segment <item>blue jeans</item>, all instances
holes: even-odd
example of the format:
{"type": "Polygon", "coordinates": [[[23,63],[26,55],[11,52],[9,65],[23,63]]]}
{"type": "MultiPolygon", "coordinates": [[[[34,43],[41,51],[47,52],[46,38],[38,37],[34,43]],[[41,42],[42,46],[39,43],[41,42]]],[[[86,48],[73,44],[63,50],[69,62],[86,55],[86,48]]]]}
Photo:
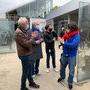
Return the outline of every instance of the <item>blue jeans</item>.
{"type": "Polygon", "coordinates": [[[62,66],[60,71],[60,75],[62,79],[65,79],[66,74],[65,73],[67,65],[69,65],[69,71],[68,84],[71,85],[73,84],[74,72],[75,72],[76,60],[76,56],[71,57],[63,56],[62,57],[62,66]]]}
{"type": "Polygon", "coordinates": [[[32,76],[32,70],[33,60],[31,56],[29,55],[25,56],[18,57],[21,59],[22,68],[22,72],[21,85],[21,90],[26,87],[26,81],[28,78],[29,83],[33,83],[34,82],[32,76]]]}

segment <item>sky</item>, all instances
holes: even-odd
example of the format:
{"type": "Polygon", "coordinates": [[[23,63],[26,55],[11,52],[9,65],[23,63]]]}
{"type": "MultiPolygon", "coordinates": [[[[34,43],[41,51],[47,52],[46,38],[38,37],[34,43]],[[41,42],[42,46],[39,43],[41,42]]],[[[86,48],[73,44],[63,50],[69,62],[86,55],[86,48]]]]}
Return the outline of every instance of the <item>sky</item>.
{"type": "Polygon", "coordinates": [[[72,0],[53,0],[53,6],[61,6],[69,2],[70,1],[72,0]]]}
{"type": "Polygon", "coordinates": [[[14,9],[20,6],[33,1],[35,0],[0,0],[0,13],[2,13],[8,11],[12,9],[14,9]]]}

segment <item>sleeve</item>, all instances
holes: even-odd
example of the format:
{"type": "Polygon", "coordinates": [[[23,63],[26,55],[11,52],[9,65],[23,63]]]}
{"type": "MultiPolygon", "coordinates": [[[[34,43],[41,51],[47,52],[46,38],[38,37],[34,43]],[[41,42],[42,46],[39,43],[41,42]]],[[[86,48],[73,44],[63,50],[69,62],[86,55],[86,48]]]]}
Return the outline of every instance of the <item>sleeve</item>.
{"type": "Polygon", "coordinates": [[[44,37],[44,41],[47,42],[48,40],[46,34],[44,34],[43,37],[44,37]]]}
{"type": "Polygon", "coordinates": [[[57,38],[57,33],[54,31],[52,32],[53,36],[57,38]]]}
{"type": "Polygon", "coordinates": [[[64,42],[64,46],[71,48],[74,48],[79,45],[80,41],[80,35],[78,35],[78,37],[77,35],[71,43],[70,43],[66,41],[64,42]]]}
{"type": "Polygon", "coordinates": [[[53,41],[53,39],[51,40],[48,39],[48,35],[45,34],[44,37],[44,41],[47,43],[52,43],[53,41]]]}
{"type": "Polygon", "coordinates": [[[64,32],[60,32],[59,36],[62,38],[64,36],[64,32]]]}
{"type": "Polygon", "coordinates": [[[42,39],[44,38],[42,32],[41,31],[39,32],[42,39]]]}
{"type": "Polygon", "coordinates": [[[33,44],[35,43],[34,40],[30,39],[28,40],[22,33],[18,33],[17,35],[16,33],[16,38],[15,38],[17,43],[18,43],[24,47],[28,48],[33,44]]]}

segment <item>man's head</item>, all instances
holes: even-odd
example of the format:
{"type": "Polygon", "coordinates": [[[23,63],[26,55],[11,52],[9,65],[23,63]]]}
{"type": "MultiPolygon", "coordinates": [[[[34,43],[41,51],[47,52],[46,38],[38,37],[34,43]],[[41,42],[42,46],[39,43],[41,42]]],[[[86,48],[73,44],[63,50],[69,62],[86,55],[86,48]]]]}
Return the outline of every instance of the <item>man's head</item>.
{"type": "Polygon", "coordinates": [[[39,23],[35,21],[33,22],[32,23],[32,27],[39,29],[39,23]]]}
{"type": "Polygon", "coordinates": [[[45,27],[46,31],[51,32],[52,30],[52,25],[51,24],[47,24],[45,27]]]}
{"type": "Polygon", "coordinates": [[[68,24],[67,28],[70,32],[75,31],[79,30],[78,29],[78,28],[77,24],[73,23],[69,24],[68,24]]]}
{"type": "Polygon", "coordinates": [[[18,23],[19,27],[20,27],[25,30],[27,30],[29,27],[29,23],[27,19],[28,18],[22,17],[20,17],[18,21],[18,23]]]}

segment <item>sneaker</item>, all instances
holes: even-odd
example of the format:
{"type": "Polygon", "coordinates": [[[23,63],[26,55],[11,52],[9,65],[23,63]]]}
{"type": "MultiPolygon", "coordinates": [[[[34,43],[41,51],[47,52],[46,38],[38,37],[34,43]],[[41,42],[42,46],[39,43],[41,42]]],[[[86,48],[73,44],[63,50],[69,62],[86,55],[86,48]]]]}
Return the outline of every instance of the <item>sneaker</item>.
{"type": "Polygon", "coordinates": [[[34,78],[35,78],[36,75],[31,76],[34,78]]]}
{"type": "Polygon", "coordinates": [[[74,85],[68,85],[69,89],[72,90],[73,86],[74,85]]]}
{"type": "Polygon", "coordinates": [[[56,68],[52,69],[56,72],[60,71],[56,69],[56,68]]]}
{"type": "Polygon", "coordinates": [[[49,73],[50,71],[50,69],[47,69],[46,72],[49,73]]]}
{"type": "Polygon", "coordinates": [[[21,88],[20,90],[29,90],[26,86],[25,88],[21,88]]]}
{"type": "Polygon", "coordinates": [[[63,81],[62,77],[61,79],[60,77],[57,81],[58,83],[63,81]]]}
{"type": "Polygon", "coordinates": [[[40,88],[40,85],[36,84],[37,83],[35,83],[29,84],[30,87],[35,88],[40,88]]]}

